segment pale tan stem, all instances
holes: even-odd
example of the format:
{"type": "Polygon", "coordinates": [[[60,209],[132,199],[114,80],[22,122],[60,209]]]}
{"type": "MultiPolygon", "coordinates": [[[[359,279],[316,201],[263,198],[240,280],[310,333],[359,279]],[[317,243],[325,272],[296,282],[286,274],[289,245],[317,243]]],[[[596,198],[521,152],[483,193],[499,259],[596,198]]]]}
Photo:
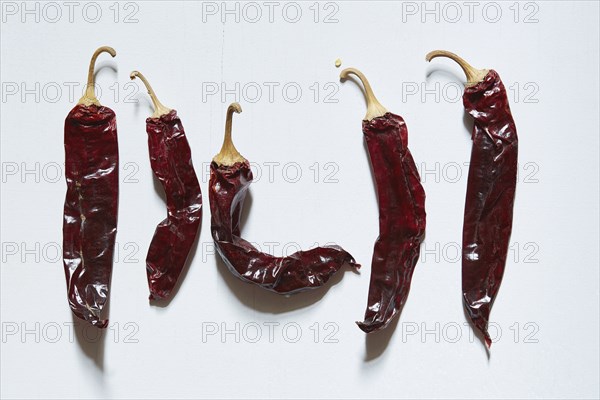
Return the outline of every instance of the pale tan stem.
{"type": "Polygon", "coordinates": [[[230,105],[227,110],[223,145],[220,151],[212,160],[219,165],[231,166],[239,162],[247,161],[238,151],[235,147],[232,140],[232,121],[233,113],[241,113],[242,109],[239,103],[235,102],[230,105]]]}
{"type": "Polygon", "coordinates": [[[97,58],[100,54],[105,52],[109,53],[112,57],[116,57],[116,51],[112,47],[106,46],[102,46],[95,51],[92,57],[89,65],[87,82],[86,89],[84,95],[80,99],[77,104],[81,104],[87,106],[94,105],[101,106],[95,94],[95,63],[97,58]]]}
{"type": "Polygon", "coordinates": [[[145,77],[141,72],[137,71],[132,71],[130,74],[130,79],[133,80],[137,77],[142,80],[153,103],[154,107],[154,112],[151,117],[154,118],[159,118],[160,116],[168,114],[172,110],[161,103],[158,99],[153,89],[145,77]]]}
{"type": "Polygon", "coordinates": [[[371,87],[367,79],[362,72],[354,68],[348,68],[341,71],[340,76],[341,79],[347,79],[349,75],[353,74],[359,78],[363,85],[366,99],[367,103],[367,111],[366,115],[364,119],[368,121],[373,119],[384,115],[388,112],[386,108],[381,105],[375,96],[371,87]]]}
{"type": "Polygon", "coordinates": [[[466,87],[472,86],[484,80],[485,77],[489,71],[488,69],[476,69],[459,56],[451,52],[442,50],[436,50],[431,52],[426,55],[426,61],[430,62],[433,58],[440,57],[444,57],[449,58],[456,62],[463,70],[466,76],[467,80],[466,87]]]}

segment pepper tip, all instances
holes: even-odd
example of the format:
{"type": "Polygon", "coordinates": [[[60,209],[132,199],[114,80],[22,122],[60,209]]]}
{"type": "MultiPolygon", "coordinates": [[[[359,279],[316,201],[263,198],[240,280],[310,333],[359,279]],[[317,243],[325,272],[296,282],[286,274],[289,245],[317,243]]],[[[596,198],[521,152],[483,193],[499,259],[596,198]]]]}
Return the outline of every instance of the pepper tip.
{"type": "Polygon", "coordinates": [[[109,320],[107,319],[101,319],[100,316],[89,321],[92,326],[94,326],[99,329],[104,329],[108,326],[109,320]]]}
{"type": "Polygon", "coordinates": [[[486,333],[485,338],[485,343],[487,350],[489,350],[491,349],[492,341],[490,337],[486,333]]]}
{"type": "Polygon", "coordinates": [[[360,329],[365,333],[370,333],[375,330],[377,330],[377,328],[373,328],[372,325],[366,323],[362,321],[355,321],[355,322],[360,329]]]}

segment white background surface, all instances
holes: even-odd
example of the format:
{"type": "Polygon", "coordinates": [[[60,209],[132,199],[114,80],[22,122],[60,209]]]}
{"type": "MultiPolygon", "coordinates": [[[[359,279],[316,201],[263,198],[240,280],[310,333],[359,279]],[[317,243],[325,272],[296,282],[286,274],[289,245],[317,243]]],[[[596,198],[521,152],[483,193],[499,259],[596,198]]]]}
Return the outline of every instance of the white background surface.
{"type": "MultiPolygon", "coordinates": [[[[263,18],[252,24],[255,10],[239,4],[239,23],[234,13],[221,22],[221,2],[205,4],[204,11],[219,8],[217,15],[204,14],[201,2],[120,2],[117,23],[112,2],[98,3],[103,15],[93,24],[81,15],[86,3],[79,2],[70,22],[67,4],[58,1],[61,17],[43,3],[26,3],[35,14],[24,14],[21,2],[3,2],[1,49],[2,264],[1,273],[1,394],[3,398],[199,398],[203,397],[570,398],[599,398],[598,130],[599,11],[598,2],[478,3],[470,20],[465,3],[339,2],[321,5],[317,23],[312,2],[299,4],[303,14],[298,23],[286,22],[280,2],[270,23],[266,4],[260,3],[263,18]],[[459,244],[470,149],[469,124],[456,90],[464,78],[460,68],[448,60],[423,61],[426,52],[439,48],[455,51],[477,67],[493,67],[507,85],[520,138],[520,170],[509,261],[492,317],[498,335],[489,358],[480,342],[472,340],[461,306],[459,244]],[[64,118],[80,96],[91,54],[99,45],[112,45],[119,55],[114,59],[102,54],[97,64],[101,101],[117,113],[121,166],[118,256],[114,266],[109,329],[102,340],[90,341],[71,333],[60,248],[65,185],[62,173],[64,118]],[[396,327],[367,338],[353,323],[364,316],[372,251],[378,232],[377,203],[360,125],[366,109],[360,89],[352,82],[340,84],[334,59],[364,71],[383,105],[407,119],[411,150],[421,171],[427,196],[427,236],[407,304],[396,327]],[[251,187],[252,202],[242,234],[262,246],[275,241],[275,254],[282,254],[285,244],[295,242],[304,248],[333,241],[347,248],[363,266],[360,274],[344,271],[325,289],[285,299],[236,280],[216,259],[211,246],[206,167],[221,145],[226,106],[237,99],[245,110],[233,121],[236,146],[263,174],[251,187]],[[178,110],[187,132],[204,195],[204,217],[197,251],[181,290],[166,309],[148,305],[144,258],[156,225],[165,215],[165,206],[154,184],[149,164],[144,120],[152,111],[140,81],[128,84],[130,70],[143,71],[164,103],[178,110]],[[208,95],[206,89],[222,83],[231,90],[239,82],[238,93],[208,95]],[[303,94],[295,104],[293,87],[285,100],[281,90],[286,83],[300,86],[303,94]],[[317,102],[310,88],[316,81],[321,93],[317,102]],[[124,23],[123,18],[133,11],[138,22],[124,23]],[[271,102],[265,81],[276,84],[271,102]],[[263,90],[261,99],[252,103],[257,85],[263,90]],[[325,15],[335,11],[333,23],[323,23],[325,15]],[[74,99],[68,99],[70,83],[76,84],[74,99]],[[253,344],[257,325],[263,335],[253,344]],[[335,91],[330,103],[322,96],[335,91]],[[496,7],[503,13],[494,23],[496,7]],[[314,163],[321,172],[315,182],[314,163]],[[299,168],[303,176],[292,184],[299,168]],[[463,16],[454,23],[457,8],[463,16]]],[[[94,8],[87,8],[87,19],[95,19],[94,8]]],[[[286,18],[294,19],[294,8],[287,8],[286,18]]]]}

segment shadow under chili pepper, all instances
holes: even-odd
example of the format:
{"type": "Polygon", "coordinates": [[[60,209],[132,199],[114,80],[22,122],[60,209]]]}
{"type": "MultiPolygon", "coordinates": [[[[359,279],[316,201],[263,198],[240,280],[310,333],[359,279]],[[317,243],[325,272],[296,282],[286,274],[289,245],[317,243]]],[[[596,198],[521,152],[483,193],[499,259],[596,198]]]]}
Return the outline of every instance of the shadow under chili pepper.
{"type": "MultiPolygon", "coordinates": [[[[82,321],[73,315],[72,315],[74,326],[75,337],[79,346],[85,355],[92,360],[99,371],[104,372],[104,355],[106,335],[106,329],[101,329],[91,325],[82,325],[82,321]],[[83,333],[86,329],[90,334],[83,333]]],[[[110,306],[110,301],[105,308],[107,316],[110,306]]]]}
{"type": "MultiPolygon", "coordinates": [[[[426,76],[427,81],[434,74],[438,74],[445,75],[451,78],[451,80],[462,84],[461,77],[447,70],[440,68],[434,67],[427,71],[426,76]]],[[[463,124],[466,129],[466,132],[469,137],[471,137],[471,133],[473,128],[474,122],[473,118],[464,110],[463,119],[463,124]]]]}
{"type": "Polygon", "coordinates": [[[154,111],[153,105],[151,101],[150,100],[149,101],[147,96],[142,96],[144,100],[143,101],[144,105],[142,106],[141,102],[139,97],[136,97],[136,101],[134,104],[135,116],[137,116],[140,114],[142,107],[147,110],[144,113],[144,115],[152,114],[154,111]]]}
{"type": "Polygon", "coordinates": [[[431,65],[428,69],[426,73],[426,80],[429,80],[430,77],[435,74],[439,74],[444,75],[451,78],[451,80],[455,81],[458,83],[462,84],[462,78],[461,76],[456,74],[452,71],[448,69],[446,69],[441,66],[435,65],[436,66],[431,65]]]}
{"type": "MultiPolygon", "coordinates": [[[[94,73],[94,80],[96,77],[102,70],[107,69],[114,73],[117,78],[118,76],[118,68],[115,64],[110,64],[110,61],[107,61],[106,64],[102,65],[102,64],[98,67],[95,68],[94,73]]],[[[103,92],[108,96],[109,92],[107,90],[103,92]]],[[[103,98],[102,97],[102,92],[100,92],[100,96],[99,99],[103,98]]]]}
{"type": "MultiPolygon", "coordinates": [[[[366,335],[365,338],[366,352],[364,360],[366,362],[372,361],[376,359],[384,353],[398,325],[400,318],[394,318],[386,328],[381,330],[372,332],[366,335]]],[[[403,307],[397,313],[401,314],[403,307]]]]}
{"type": "Polygon", "coordinates": [[[362,97],[364,101],[365,107],[368,107],[368,103],[365,91],[362,85],[360,80],[359,80],[353,76],[350,75],[346,77],[342,79],[341,78],[342,82],[346,81],[350,81],[354,83],[363,96],[362,97]]]}
{"type": "Polygon", "coordinates": [[[346,268],[351,267],[345,266],[336,273],[331,278],[324,286],[287,296],[268,291],[247,282],[245,282],[233,275],[229,270],[217,252],[214,256],[217,264],[217,269],[230,290],[240,302],[246,306],[262,313],[279,314],[305,308],[319,302],[327,293],[329,288],[339,283],[343,277],[346,268]]]}

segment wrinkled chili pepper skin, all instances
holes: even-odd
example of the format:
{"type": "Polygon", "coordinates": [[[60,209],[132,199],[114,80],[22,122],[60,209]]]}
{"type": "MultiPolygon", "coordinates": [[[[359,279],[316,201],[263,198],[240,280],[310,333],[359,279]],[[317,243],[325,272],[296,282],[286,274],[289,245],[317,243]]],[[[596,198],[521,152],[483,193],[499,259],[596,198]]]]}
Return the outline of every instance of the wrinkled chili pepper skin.
{"type": "Polygon", "coordinates": [[[350,254],[338,246],[319,247],[306,251],[299,251],[287,257],[276,257],[262,252],[240,237],[240,218],[247,192],[253,178],[249,163],[245,161],[229,166],[219,166],[215,162],[211,163],[209,190],[209,196],[211,211],[211,231],[217,249],[224,262],[233,274],[244,281],[256,284],[265,289],[281,294],[288,294],[321,287],[345,264],[358,268],[359,266],[350,254]]]}
{"type": "Polygon", "coordinates": [[[504,272],[512,226],[513,211],[517,174],[518,140],[515,124],[510,111],[506,90],[496,71],[490,70],[483,81],[464,90],[463,103],[466,110],[474,119],[472,138],[473,143],[468,178],[463,230],[462,288],[464,305],[469,316],[474,325],[484,336],[487,346],[491,346],[491,340],[487,330],[490,312],[498,291],[504,272]]]}
{"type": "Polygon", "coordinates": [[[202,216],[202,200],[200,186],[192,164],[190,148],[180,119],[174,109],[158,118],[147,118],[146,125],[151,166],[154,173],[163,186],[166,195],[167,209],[167,217],[157,227],[149,248],[146,260],[150,299],[165,299],[169,298],[181,274],[198,232],[202,216]]]}
{"type": "Polygon", "coordinates": [[[67,190],[64,208],[63,235],[63,257],[68,293],[68,300],[73,313],[79,318],[99,328],[105,328],[109,322],[101,316],[109,298],[114,249],[117,227],[118,201],[118,149],[115,113],[108,107],[92,105],[88,106],[78,105],[71,110],[65,121],[65,171],[67,190]]]}
{"type": "Polygon", "coordinates": [[[408,132],[404,120],[399,116],[389,112],[384,115],[368,121],[363,121],[363,131],[375,177],[379,207],[379,227],[380,233],[374,247],[367,308],[365,313],[364,322],[357,323],[360,328],[367,333],[384,329],[401,310],[408,296],[412,277],[419,255],[420,246],[424,238],[426,222],[425,203],[425,193],[411,153],[408,148],[408,132]]]}

